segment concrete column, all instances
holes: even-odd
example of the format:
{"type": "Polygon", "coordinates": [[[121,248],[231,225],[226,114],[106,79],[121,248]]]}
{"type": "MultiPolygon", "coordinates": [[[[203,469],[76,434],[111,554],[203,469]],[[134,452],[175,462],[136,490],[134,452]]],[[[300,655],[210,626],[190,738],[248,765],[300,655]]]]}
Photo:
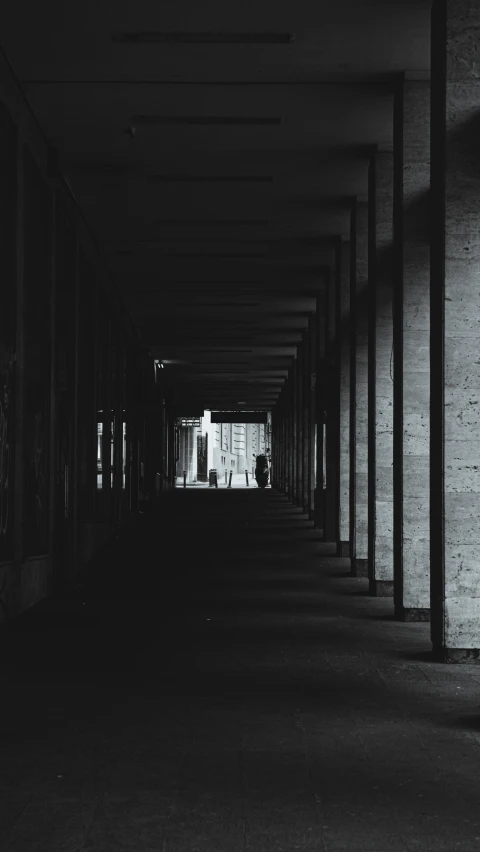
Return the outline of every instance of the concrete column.
{"type": "Polygon", "coordinates": [[[286,385],[285,408],[285,479],[285,490],[287,495],[290,495],[291,483],[291,442],[292,438],[291,431],[291,411],[290,407],[291,391],[291,387],[290,376],[288,376],[286,385]]]}
{"type": "Polygon", "coordinates": [[[350,556],[350,540],[351,536],[350,525],[350,255],[351,249],[349,240],[342,240],[341,247],[339,289],[337,304],[337,355],[339,367],[339,464],[339,538],[337,546],[338,555],[346,557],[350,556]]]}
{"type": "Polygon", "coordinates": [[[324,461],[323,455],[324,449],[324,383],[325,361],[325,300],[323,294],[317,296],[317,301],[315,321],[316,329],[316,355],[315,359],[316,369],[315,407],[316,411],[316,480],[314,500],[314,524],[316,528],[324,530],[324,499],[323,495],[324,461]]]}
{"type": "Polygon", "coordinates": [[[288,446],[289,440],[288,417],[288,374],[287,376],[282,391],[282,420],[283,424],[282,431],[283,438],[282,457],[282,468],[283,474],[282,477],[284,494],[288,494],[288,446]]]}
{"type": "Polygon", "coordinates": [[[369,217],[370,221],[369,268],[369,498],[369,539],[368,562],[371,595],[393,596],[393,193],[394,173],[393,152],[377,152],[372,159],[369,171],[369,217]]]}
{"type": "Polygon", "coordinates": [[[281,396],[281,447],[280,460],[281,482],[281,490],[286,493],[287,489],[287,405],[286,407],[287,392],[286,383],[284,383],[281,396]]]}
{"type": "Polygon", "coordinates": [[[272,412],[272,455],[274,468],[273,471],[273,485],[280,490],[283,490],[283,408],[284,386],[281,391],[275,408],[272,412]]]}
{"type": "Polygon", "coordinates": [[[317,341],[316,340],[316,326],[315,315],[309,317],[309,346],[310,350],[309,363],[309,464],[308,487],[309,491],[308,502],[308,508],[309,516],[313,521],[314,515],[314,500],[315,486],[316,464],[316,371],[317,367],[316,362],[317,341]]]}
{"type": "Polygon", "coordinates": [[[358,199],[352,211],[353,227],[352,239],[355,261],[351,270],[354,277],[352,323],[352,358],[353,366],[351,402],[353,410],[351,457],[354,485],[351,489],[352,515],[354,534],[352,541],[352,576],[368,577],[368,202],[358,199]]]}
{"type": "Polygon", "coordinates": [[[431,167],[432,206],[431,281],[431,615],[433,647],[449,662],[480,661],[480,293],[480,247],[479,224],[480,176],[478,165],[478,124],[480,93],[477,50],[480,25],[480,4],[471,0],[438,0],[432,6],[432,102],[431,167]]]}
{"type": "Polygon", "coordinates": [[[284,386],[280,393],[276,407],[272,414],[272,443],[273,465],[273,483],[275,487],[282,491],[284,490],[283,468],[283,448],[284,438],[283,431],[284,423],[283,416],[284,394],[284,386]]]}
{"type": "MultiPolygon", "coordinates": [[[[15,331],[16,343],[14,414],[15,431],[14,458],[13,523],[14,549],[14,558],[17,565],[23,561],[25,550],[24,526],[25,518],[25,491],[24,487],[26,459],[25,416],[25,267],[25,210],[24,135],[20,130],[17,135],[16,150],[16,190],[15,229],[15,278],[16,300],[16,327],[15,331]]],[[[21,599],[21,571],[16,571],[15,591],[19,607],[21,599]]],[[[74,519],[72,526],[72,540],[76,543],[78,511],[71,514],[74,519]]],[[[69,572],[72,566],[68,565],[69,572]]]]}
{"type": "Polygon", "coordinates": [[[305,416],[304,412],[305,400],[305,365],[306,361],[305,350],[306,345],[303,337],[302,339],[299,370],[300,370],[300,394],[299,405],[300,427],[300,438],[299,455],[300,467],[299,486],[298,503],[303,509],[304,501],[305,480],[307,472],[304,462],[305,458],[305,451],[304,449],[307,438],[305,426],[305,416]]]}
{"type": "Polygon", "coordinates": [[[394,600],[396,617],[408,621],[425,621],[429,619],[430,593],[429,489],[430,369],[430,235],[429,227],[430,149],[430,82],[405,80],[396,95],[394,126],[395,164],[395,230],[394,271],[395,277],[394,326],[394,600]]]}
{"type": "Polygon", "coordinates": [[[295,382],[296,361],[294,360],[290,368],[289,395],[289,419],[290,433],[289,468],[289,498],[293,501],[295,498],[296,460],[296,429],[295,406],[296,401],[295,382]]]}
{"type": "Polygon", "coordinates": [[[310,423],[310,404],[311,400],[310,391],[310,346],[309,329],[304,333],[303,342],[303,350],[304,354],[303,365],[303,449],[303,482],[302,505],[305,512],[309,512],[310,467],[310,448],[311,444],[310,423]]]}
{"type": "Polygon", "coordinates": [[[335,252],[335,264],[328,281],[326,310],[326,365],[325,370],[326,378],[325,407],[327,415],[326,422],[326,469],[325,518],[324,539],[332,543],[338,541],[338,467],[339,463],[338,452],[339,443],[338,428],[339,386],[337,362],[336,337],[336,319],[337,295],[339,286],[341,251],[339,242],[335,252]]]}
{"type": "Polygon", "coordinates": [[[293,434],[292,411],[292,366],[289,371],[287,382],[286,407],[286,427],[287,431],[286,452],[286,468],[287,490],[287,494],[290,500],[292,497],[292,483],[293,461],[293,434]]]}
{"type": "Polygon", "coordinates": [[[306,438],[304,412],[304,400],[305,396],[304,383],[305,358],[304,343],[303,335],[302,340],[298,350],[299,353],[298,358],[299,362],[298,367],[298,379],[299,385],[298,408],[299,437],[298,454],[298,461],[299,465],[298,484],[297,504],[303,508],[304,479],[306,474],[304,467],[304,445],[306,438]]]}
{"type": "Polygon", "coordinates": [[[283,492],[285,488],[284,481],[284,445],[285,441],[284,424],[284,410],[285,384],[284,384],[281,391],[278,404],[277,422],[278,424],[278,438],[272,437],[272,445],[277,442],[277,472],[274,471],[274,475],[276,486],[283,492]]]}
{"type": "Polygon", "coordinates": [[[301,506],[303,501],[303,442],[304,438],[303,431],[303,342],[297,348],[296,371],[296,404],[295,409],[297,436],[296,453],[296,477],[295,500],[297,505],[301,506]]]}
{"type": "Polygon", "coordinates": [[[297,500],[298,465],[298,418],[297,414],[298,396],[298,352],[292,366],[292,432],[293,436],[292,457],[292,499],[295,504],[297,500]]]}

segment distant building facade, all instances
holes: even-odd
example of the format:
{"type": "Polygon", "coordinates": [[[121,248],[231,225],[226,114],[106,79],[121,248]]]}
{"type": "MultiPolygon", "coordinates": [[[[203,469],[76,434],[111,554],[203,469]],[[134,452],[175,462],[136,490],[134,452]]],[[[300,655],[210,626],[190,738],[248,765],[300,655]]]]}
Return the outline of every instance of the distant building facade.
{"type": "Polygon", "coordinates": [[[235,474],[244,474],[246,469],[253,477],[255,466],[255,459],[258,454],[265,453],[270,446],[270,416],[268,424],[251,424],[211,423],[210,411],[206,411],[197,424],[187,425],[186,421],[178,427],[177,478],[182,478],[185,470],[187,475],[187,483],[208,482],[208,472],[212,469],[216,469],[219,482],[224,480],[226,473],[227,479],[231,470],[235,474]]]}

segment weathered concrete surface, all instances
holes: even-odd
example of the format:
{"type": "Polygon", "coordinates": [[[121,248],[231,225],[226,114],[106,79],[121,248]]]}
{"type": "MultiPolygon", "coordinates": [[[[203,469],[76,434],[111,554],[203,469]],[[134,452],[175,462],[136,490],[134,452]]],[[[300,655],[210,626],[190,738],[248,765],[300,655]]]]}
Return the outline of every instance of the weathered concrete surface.
{"type": "Polygon", "coordinates": [[[296,445],[296,474],[295,501],[298,506],[303,506],[303,478],[304,474],[303,461],[304,426],[303,413],[303,372],[304,346],[302,341],[297,348],[296,370],[295,374],[296,392],[295,410],[296,424],[296,434],[297,438],[296,445]]]}
{"type": "MultiPolygon", "coordinates": [[[[326,362],[326,331],[325,298],[319,294],[317,298],[316,313],[316,344],[317,348],[316,357],[317,368],[316,373],[316,482],[315,505],[315,525],[320,529],[324,530],[325,512],[325,502],[324,493],[326,464],[325,463],[325,430],[324,426],[325,394],[325,382],[324,371],[320,369],[320,365],[326,362]]],[[[330,271],[327,269],[324,276],[325,292],[327,292],[330,271]]]]}
{"type": "Polygon", "coordinates": [[[289,381],[288,390],[288,419],[289,427],[288,456],[288,484],[289,488],[288,492],[289,498],[294,499],[296,475],[296,442],[297,438],[296,433],[295,400],[296,400],[295,385],[296,358],[290,367],[288,377],[289,381]]]}
{"type": "Polygon", "coordinates": [[[305,512],[309,512],[311,473],[311,420],[310,413],[311,399],[310,360],[311,350],[309,332],[308,330],[303,337],[303,393],[302,397],[303,401],[303,445],[302,449],[303,453],[303,458],[302,462],[303,470],[303,476],[302,480],[303,484],[302,505],[305,512]]]}
{"type": "Polygon", "coordinates": [[[326,459],[325,519],[324,530],[324,540],[331,542],[338,542],[339,509],[339,485],[338,481],[339,471],[339,390],[338,353],[336,342],[337,332],[337,297],[340,284],[340,242],[335,249],[334,263],[329,277],[326,306],[326,358],[325,381],[326,440],[325,445],[326,459]]]}
{"type": "Polygon", "coordinates": [[[391,600],[368,598],[368,582],[347,577],[348,560],[334,558],[332,546],[323,546],[305,513],[273,492],[248,489],[218,492],[207,488],[171,494],[171,510],[144,518],[136,539],[123,540],[96,565],[91,585],[78,590],[78,596],[31,612],[15,630],[2,634],[3,666],[0,760],[0,846],[6,852],[118,851],[211,852],[322,850],[329,852],[399,852],[471,852],[478,847],[480,832],[479,798],[478,681],[475,668],[439,665],[428,659],[428,626],[393,622],[391,600]],[[199,542],[221,541],[214,557],[199,556],[199,542]]]}
{"type": "Polygon", "coordinates": [[[355,357],[356,361],[355,378],[355,394],[352,402],[355,407],[355,530],[355,553],[352,562],[352,571],[357,576],[367,576],[368,570],[368,304],[367,300],[368,282],[368,202],[358,201],[356,205],[355,246],[356,303],[354,312],[355,324],[355,357]]]}
{"type": "Polygon", "coordinates": [[[309,320],[309,344],[310,348],[309,365],[309,380],[310,384],[309,395],[309,485],[309,516],[314,519],[316,464],[316,403],[317,351],[316,328],[316,321],[315,316],[311,316],[309,320]]]}
{"type": "Polygon", "coordinates": [[[346,551],[348,555],[348,546],[351,538],[350,521],[350,273],[350,258],[351,248],[350,241],[342,241],[340,265],[340,297],[338,302],[340,313],[338,320],[338,347],[340,391],[339,398],[339,458],[340,472],[339,481],[340,485],[339,504],[339,555],[346,551]]]}
{"type": "Polygon", "coordinates": [[[446,78],[441,70],[435,79],[432,121],[432,190],[436,199],[444,186],[445,198],[445,223],[436,204],[433,211],[432,285],[435,313],[432,317],[432,341],[444,347],[443,410],[438,411],[442,378],[437,366],[437,349],[433,351],[432,368],[435,403],[432,413],[432,427],[436,441],[443,419],[444,433],[444,552],[440,563],[434,558],[443,543],[439,537],[442,533],[441,503],[438,499],[438,486],[441,460],[432,451],[432,531],[435,550],[432,554],[432,572],[435,572],[432,603],[435,621],[434,635],[436,644],[448,649],[480,649],[480,487],[476,466],[480,461],[480,416],[478,411],[480,396],[480,211],[478,201],[480,194],[480,174],[477,163],[479,83],[475,38],[480,28],[480,8],[477,3],[460,1],[434,7],[434,21],[444,16],[446,42],[442,46],[440,29],[434,41],[434,69],[439,71],[442,48],[447,50],[446,78]],[[444,145],[445,169],[440,169],[440,145],[444,145]],[[442,93],[446,100],[445,127],[441,101],[442,93]],[[444,293],[440,272],[444,260],[444,293]],[[438,307],[444,311],[443,331],[438,307]],[[444,233],[444,241],[436,239],[444,233]],[[445,563],[441,575],[441,561],[445,563]]]}
{"type": "Polygon", "coordinates": [[[372,340],[372,359],[375,369],[370,371],[369,395],[374,396],[369,408],[374,414],[369,423],[369,430],[374,449],[374,460],[370,462],[371,475],[369,485],[370,512],[375,521],[370,530],[369,565],[370,591],[374,594],[393,595],[393,261],[393,152],[378,152],[369,167],[375,170],[372,182],[374,219],[374,232],[371,247],[375,253],[371,286],[371,298],[374,302],[370,317],[370,333],[372,340]]]}
{"type": "Polygon", "coordinates": [[[398,555],[401,562],[395,569],[395,606],[399,617],[409,619],[427,618],[430,605],[430,502],[429,497],[430,409],[430,244],[429,235],[430,141],[430,83],[406,80],[404,84],[399,119],[402,126],[403,150],[399,153],[403,161],[403,201],[401,214],[403,221],[403,297],[398,306],[397,316],[403,338],[402,352],[395,365],[395,375],[402,384],[403,410],[398,424],[401,431],[402,458],[397,461],[402,464],[402,553],[398,555]]]}
{"type": "Polygon", "coordinates": [[[293,461],[293,436],[292,403],[292,370],[290,367],[285,387],[285,416],[286,432],[285,455],[286,481],[286,493],[291,497],[293,461]]]}

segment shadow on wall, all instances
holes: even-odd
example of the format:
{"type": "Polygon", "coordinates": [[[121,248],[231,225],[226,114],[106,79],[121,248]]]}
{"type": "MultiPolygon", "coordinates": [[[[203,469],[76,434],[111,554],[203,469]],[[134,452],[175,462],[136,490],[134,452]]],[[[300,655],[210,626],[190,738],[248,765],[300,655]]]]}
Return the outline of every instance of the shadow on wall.
{"type": "MultiPolygon", "coordinates": [[[[429,191],[420,194],[412,203],[405,207],[404,220],[404,234],[411,243],[424,246],[430,243],[430,189],[429,191]]],[[[395,260],[394,244],[392,243],[377,252],[377,303],[379,311],[391,303],[392,291],[395,280],[395,271],[393,267],[395,260]]],[[[358,313],[365,315],[368,311],[368,278],[358,293],[357,308],[358,313]]],[[[351,314],[347,313],[343,324],[346,328],[351,314]]],[[[480,163],[478,170],[480,178],[480,163]]]]}
{"type": "MultiPolygon", "coordinates": [[[[454,149],[452,163],[455,169],[456,176],[461,184],[462,179],[480,181],[480,160],[479,156],[480,142],[480,112],[477,113],[461,123],[447,134],[448,140],[454,149]]],[[[404,234],[411,244],[424,246],[430,244],[431,198],[431,193],[429,188],[427,191],[419,194],[411,204],[407,205],[404,210],[404,234]]],[[[379,253],[377,257],[377,267],[379,306],[382,306],[382,291],[385,298],[384,306],[390,298],[390,288],[382,288],[382,281],[388,280],[390,265],[394,260],[393,244],[384,251],[379,253]]],[[[368,283],[366,281],[364,291],[359,294],[358,311],[367,310],[367,303],[368,299],[367,290],[368,283]]]]}
{"type": "Polygon", "coordinates": [[[480,111],[474,115],[458,125],[457,127],[448,133],[448,140],[453,144],[454,150],[454,166],[456,175],[460,178],[473,178],[480,181],[480,161],[479,157],[480,141],[480,111]]]}

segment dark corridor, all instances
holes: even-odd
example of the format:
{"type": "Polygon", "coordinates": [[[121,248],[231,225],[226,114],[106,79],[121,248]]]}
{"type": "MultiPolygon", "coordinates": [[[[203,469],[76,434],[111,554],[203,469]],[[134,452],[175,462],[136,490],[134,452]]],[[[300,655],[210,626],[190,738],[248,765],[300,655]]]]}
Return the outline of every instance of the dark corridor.
{"type": "Polygon", "coordinates": [[[475,746],[479,737],[478,674],[475,668],[432,663],[428,625],[394,622],[392,599],[368,597],[368,581],[348,576],[348,561],[336,556],[301,510],[275,491],[174,490],[154,511],[137,518],[126,533],[98,554],[90,573],[74,593],[45,601],[10,623],[2,634],[5,678],[0,717],[2,760],[0,768],[0,847],[3,852],[119,852],[216,852],[317,850],[355,852],[422,850],[474,850],[480,842],[479,785],[475,746]]]}

